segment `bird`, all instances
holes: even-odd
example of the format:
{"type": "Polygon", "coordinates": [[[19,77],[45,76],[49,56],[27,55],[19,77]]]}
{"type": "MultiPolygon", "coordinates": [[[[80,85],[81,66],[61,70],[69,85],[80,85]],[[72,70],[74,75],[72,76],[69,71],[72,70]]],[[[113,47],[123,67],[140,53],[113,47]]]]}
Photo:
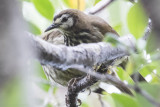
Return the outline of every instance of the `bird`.
{"type": "MultiPolygon", "coordinates": [[[[92,15],[87,14],[79,10],[75,9],[65,9],[67,10],[63,10],[54,17],[53,22],[45,31],[42,37],[42,39],[53,44],[57,45],[76,46],[83,43],[94,43],[101,42],[103,39],[105,34],[108,33],[112,33],[118,36],[120,35],[108,24],[108,23],[98,16],[92,15]]],[[[68,69],[64,71],[61,69],[55,68],[49,65],[42,65],[42,67],[47,77],[50,81],[54,81],[57,83],[62,85],[63,86],[67,86],[69,81],[73,78],[76,78],[87,75],[87,74],[82,72],[75,69],[68,69]]],[[[102,67],[101,65],[100,69],[102,67]]]]}

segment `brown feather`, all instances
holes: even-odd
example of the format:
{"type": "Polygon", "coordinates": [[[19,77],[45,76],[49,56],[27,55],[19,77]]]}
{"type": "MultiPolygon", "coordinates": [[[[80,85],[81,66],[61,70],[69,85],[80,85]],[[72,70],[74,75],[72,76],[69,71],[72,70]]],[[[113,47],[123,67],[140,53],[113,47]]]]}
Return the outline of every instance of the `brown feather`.
{"type": "Polygon", "coordinates": [[[82,29],[87,29],[92,32],[94,31],[93,27],[97,28],[100,32],[103,35],[110,32],[111,33],[113,33],[117,35],[118,36],[119,36],[117,32],[105,21],[101,18],[97,16],[92,15],[88,15],[81,11],[76,9],[67,9],[62,11],[56,16],[55,16],[54,20],[55,20],[60,17],[64,14],[69,14],[73,17],[74,17],[76,23],[75,24],[72,28],[72,31],[82,30],[80,29],[84,28],[82,29]]]}

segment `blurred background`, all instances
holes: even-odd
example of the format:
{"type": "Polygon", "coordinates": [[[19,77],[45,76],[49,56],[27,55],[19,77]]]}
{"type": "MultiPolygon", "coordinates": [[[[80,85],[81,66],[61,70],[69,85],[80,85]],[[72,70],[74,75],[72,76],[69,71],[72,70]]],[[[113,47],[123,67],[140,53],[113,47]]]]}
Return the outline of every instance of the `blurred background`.
{"type": "MultiPolygon", "coordinates": [[[[21,52],[21,54],[15,53],[11,58],[6,55],[11,56],[5,53],[13,53],[18,45],[19,48],[18,42],[17,44],[13,43],[13,48],[9,50],[3,50],[3,42],[3,40],[5,44],[5,39],[1,38],[1,45],[0,49],[4,51],[1,54],[0,58],[2,63],[7,62],[6,66],[0,63],[1,71],[6,71],[3,73],[1,72],[1,78],[0,91],[0,107],[61,107],[65,107],[65,97],[67,88],[62,86],[55,83],[48,81],[39,62],[35,60],[28,60],[26,61],[29,50],[29,48],[22,49],[25,45],[25,41],[17,52],[21,52]],[[10,67],[16,69],[5,69],[10,68],[9,61],[13,67],[10,67]],[[13,65],[17,62],[17,65],[13,65]],[[9,74],[9,79],[4,76],[8,77],[9,74]],[[7,61],[6,57],[9,59],[7,61]],[[18,58],[22,57],[23,59],[18,58]]],[[[160,70],[159,63],[160,65],[159,56],[159,50],[152,50],[151,45],[151,38],[146,42],[143,41],[142,38],[145,34],[146,29],[148,28],[149,20],[148,16],[145,12],[139,0],[134,1],[132,0],[112,0],[114,1],[101,11],[95,14],[96,15],[102,18],[106,21],[122,36],[129,35],[133,35],[136,39],[136,45],[137,49],[140,54],[132,54],[130,60],[126,66],[126,71],[118,66],[116,70],[118,77],[127,84],[132,85],[134,84],[133,80],[128,76],[136,72],[140,72],[145,79],[146,79],[147,83],[139,83],[139,86],[149,93],[156,101],[160,101],[160,70]]],[[[70,8],[78,9],[87,13],[93,10],[100,5],[101,5],[111,0],[19,0],[15,2],[11,3],[11,0],[6,0],[13,8],[12,13],[7,14],[13,14],[14,18],[9,18],[10,21],[5,20],[14,26],[10,28],[16,27],[11,32],[19,32],[19,36],[24,29],[32,33],[37,36],[40,36],[44,31],[52,22],[54,15],[65,9],[70,8]],[[15,14],[16,11],[20,14],[15,14]],[[23,23],[19,22],[20,19],[23,23]]],[[[144,107],[154,107],[154,105],[147,101],[146,98],[135,92],[135,97],[130,96],[122,93],[117,89],[113,86],[105,83],[101,83],[100,86],[106,90],[105,95],[100,96],[92,92],[89,96],[89,91],[81,92],[78,98],[82,100],[82,105],[79,107],[144,107]]],[[[2,3],[0,8],[4,8],[6,2],[4,0],[4,5],[2,3]]],[[[5,11],[1,11],[1,16],[5,15],[5,11]]],[[[2,31],[6,32],[10,32],[10,30],[2,29],[2,31]]],[[[14,39],[6,46],[10,46],[13,41],[16,42],[14,39]]],[[[12,37],[8,37],[7,42],[10,38],[12,37]]],[[[21,35],[19,38],[23,38],[21,35]]]]}

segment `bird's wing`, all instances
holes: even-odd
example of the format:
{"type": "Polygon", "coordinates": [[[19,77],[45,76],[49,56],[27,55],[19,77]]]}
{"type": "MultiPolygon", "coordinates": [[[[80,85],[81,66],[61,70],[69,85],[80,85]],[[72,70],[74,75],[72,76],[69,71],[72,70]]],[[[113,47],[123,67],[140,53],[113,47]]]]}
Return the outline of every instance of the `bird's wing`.
{"type": "Polygon", "coordinates": [[[113,33],[117,35],[118,37],[119,35],[108,23],[101,18],[97,16],[90,16],[91,21],[90,19],[92,25],[100,30],[100,31],[103,35],[110,32],[111,33],[113,33]]]}

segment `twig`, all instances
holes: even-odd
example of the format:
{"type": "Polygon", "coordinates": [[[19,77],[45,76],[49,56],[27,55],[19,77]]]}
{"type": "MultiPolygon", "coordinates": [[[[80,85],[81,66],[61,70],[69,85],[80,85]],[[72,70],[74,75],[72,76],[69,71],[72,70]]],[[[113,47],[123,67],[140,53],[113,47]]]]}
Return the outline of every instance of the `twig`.
{"type": "Polygon", "coordinates": [[[90,10],[89,14],[95,14],[101,11],[109,5],[114,1],[116,0],[111,0],[108,2],[107,0],[107,2],[102,1],[97,4],[96,6],[91,9],[90,10]],[[99,7],[95,7],[98,5],[101,5],[99,7]],[[101,3],[103,2],[103,4],[101,3]]]}

